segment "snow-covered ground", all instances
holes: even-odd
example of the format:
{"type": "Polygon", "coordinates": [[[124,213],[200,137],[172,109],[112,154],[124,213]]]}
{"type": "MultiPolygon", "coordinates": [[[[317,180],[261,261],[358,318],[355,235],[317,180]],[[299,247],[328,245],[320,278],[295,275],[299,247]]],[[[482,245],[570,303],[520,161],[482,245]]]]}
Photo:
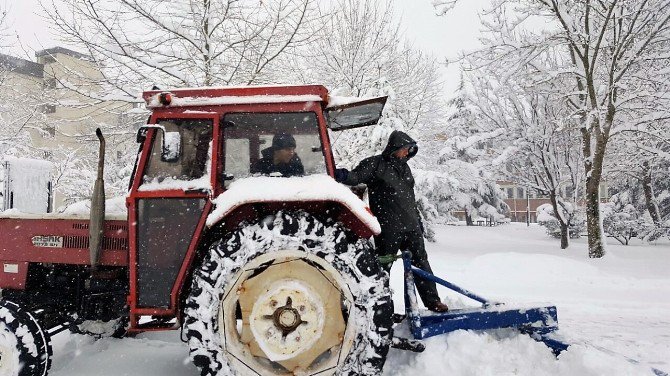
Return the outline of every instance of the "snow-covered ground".
{"type": "MultiPolygon", "coordinates": [[[[608,256],[599,260],[587,259],[585,239],[576,240],[567,251],[559,250],[558,241],[548,238],[540,227],[512,223],[496,227],[445,226],[437,228],[437,242],[428,244],[429,257],[436,274],[490,299],[513,303],[550,302],[558,307],[560,335],[574,345],[556,359],[546,347],[524,336],[504,331],[493,333],[458,332],[426,340],[427,350],[420,354],[391,350],[385,369],[385,375],[608,375],[651,375],[649,365],[668,372],[670,368],[670,242],[660,242],[654,245],[633,245],[626,247],[610,242],[608,256]],[[640,361],[643,365],[632,365],[624,356],[640,361]]],[[[87,337],[62,333],[54,338],[54,359],[51,376],[115,375],[170,376],[197,375],[199,371],[189,362],[187,347],[180,341],[178,332],[141,334],[135,338],[93,340],[87,337]]],[[[402,276],[399,263],[392,271],[397,311],[402,309],[402,276]]],[[[454,307],[472,303],[455,295],[445,293],[447,302],[454,307]]]]}

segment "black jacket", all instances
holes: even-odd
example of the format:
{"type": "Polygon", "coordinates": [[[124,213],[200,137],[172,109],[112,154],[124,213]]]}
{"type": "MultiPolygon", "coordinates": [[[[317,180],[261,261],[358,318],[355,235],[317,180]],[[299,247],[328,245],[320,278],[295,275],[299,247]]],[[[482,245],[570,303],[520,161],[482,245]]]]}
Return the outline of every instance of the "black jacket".
{"type": "Polygon", "coordinates": [[[414,179],[406,160],[416,155],[416,148],[402,161],[391,154],[403,147],[417,144],[414,140],[403,132],[394,131],[389,138],[388,144],[382,154],[367,158],[360,162],[356,168],[349,172],[343,183],[349,185],[367,184],[368,188],[371,210],[379,221],[383,232],[392,232],[415,231],[421,229],[420,216],[416,204],[414,189],[414,179]]]}
{"type": "Polygon", "coordinates": [[[300,158],[296,153],[289,163],[284,163],[274,164],[274,149],[272,146],[261,151],[262,158],[253,163],[250,169],[251,174],[258,173],[268,175],[272,173],[280,173],[285,177],[304,175],[304,168],[300,158]]]}

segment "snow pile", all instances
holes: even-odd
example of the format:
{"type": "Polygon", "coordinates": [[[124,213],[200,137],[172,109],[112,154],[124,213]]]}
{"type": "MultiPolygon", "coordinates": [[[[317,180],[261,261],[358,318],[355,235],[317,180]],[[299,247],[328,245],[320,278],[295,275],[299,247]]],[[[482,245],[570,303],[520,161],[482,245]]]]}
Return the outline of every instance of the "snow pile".
{"type": "Polygon", "coordinates": [[[446,336],[429,338],[425,341],[427,349],[424,353],[417,354],[391,349],[383,375],[408,376],[420,375],[425,376],[441,376],[445,374],[458,375],[532,375],[536,376],[575,375],[585,376],[614,375],[628,375],[632,376],[653,375],[652,371],[648,368],[631,364],[623,358],[604,353],[596,349],[580,345],[573,345],[556,358],[549,348],[525,335],[521,335],[514,331],[499,330],[485,333],[468,331],[457,331],[446,336]]]}
{"type": "MultiPolygon", "coordinates": [[[[0,218],[14,218],[37,219],[90,219],[90,214],[91,200],[83,200],[63,208],[59,208],[59,212],[52,213],[36,214],[23,212],[17,209],[11,209],[0,212],[0,218]]],[[[126,196],[121,196],[108,199],[105,202],[105,219],[110,220],[127,220],[126,196]]]]}
{"type": "Polygon", "coordinates": [[[48,209],[50,197],[49,189],[52,171],[54,167],[52,163],[43,160],[5,156],[3,164],[4,177],[1,179],[4,184],[3,190],[4,198],[4,208],[9,208],[10,205],[14,208],[26,213],[46,213],[48,209]]]}
{"type": "MultiPolygon", "coordinates": [[[[105,202],[105,219],[114,219],[123,220],[127,219],[126,197],[122,196],[108,199],[105,202]]],[[[61,215],[85,218],[90,218],[91,200],[83,200],[68,206],[61,212],[61,215]]]]}
{"type": "Polygon", "coordinates": [[[211,180],[209,174],[206,174],[199,178],[191,180],[185,180],[172,177],[168,177],[160,179],[159,178],[155,178],[140,185],[138,191],[152,191],[181,189],[182,190],[196,190],[200,189],[205,190],[211,190],[211,180]]]}
{"type": "Polygon", "coordinates": [[[207,218],[207,225],[212,226],[237,207],[248,203],[261,202],[286,202],[309,201],[333,201],[341,203],[350,210],[375,233],[379,233],[381,229],[377,220],[371,213],[367,205],[362,201],[347,187],[338,183],[328,175],[311,175],[303,177],[251,177],[235,181],[229,187],[227,191],[213,200],[216,207],[207,218]]]}

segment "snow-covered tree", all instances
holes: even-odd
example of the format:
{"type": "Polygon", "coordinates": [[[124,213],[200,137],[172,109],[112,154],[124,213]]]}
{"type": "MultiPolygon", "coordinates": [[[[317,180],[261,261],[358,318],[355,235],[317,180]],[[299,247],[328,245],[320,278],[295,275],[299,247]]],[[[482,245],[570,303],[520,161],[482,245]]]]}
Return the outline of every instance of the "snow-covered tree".
{"type": "MultiPolygon", "coordinates": [[[[542,204],[536,208],[537,218],[537,223],[546,228],[547,234],[558,239],[562,239],[565,235],[563,224],[559,222],[558,218],[555,215],[555,209],[552,204],[542,204]]],[[[579,238],[585,229],[585,213],[578,208],[573,206],[569,203],[565,203],[564,205],[559,207],[560,214],[563,218],[567,218],[569,223],[568,230],[568,234],[570,238],[579,238]]]]}
{"type": "Polygon", "coordinates": [[[579,146],[579,137],[562,93],[570,87],[560,77],[546,82],[537,82],[532,79],[538,73],[534,66],[535,60],[546,64],[550,56],[539,56],[527,63],[524,69],[519,69],[511,74],[504,75],[508,62],[506,58],[491,60],[483,64],[481,56],[476,56],[465,60],[464,68],[472,93],[464,98],[469,104],[471,111],[479,114],[476,128],[470,126],[471,135],[464,140],[488,139],[488,147],[468,157],[478,161],[489,160],[499,179],[511,182],[535,191],[538,195],[548,197],[554,210],[553,215],[560,231],[561,248],[568,248],[570,221],[574,218],[583,178],[579,146]]]}
{"type": "MultiPolygon", "coordinates": [[[[452,114],[447,119],[447,126],[441,135],[443,139],[441,150],[437,153],[438,157],[436,161],[438,170],[456,180],[455,189],[450,198],[452,202],[452,210],[464,210],[467,224],[472,226],[474,217],[481,216],[499,221],[503,218],[502,214],[507,208],[503,201],[502,193],[496,182],[496,178],[492,169],[492,146],[502,134],[502,130],[491,125],[474,105],[462,81],[455,98],[447,102],[452,114]]],[[[449,184],[443,187],[450,190],[449,184]]]]}
{"type": "Polygon", "coordinates": [[[161,0],[84,1],[80,0],[42,0],[42,6],[58,32],[67,42],[85,49],[105,76],[100,80],[115,87],[114,95],[136,98],[141,90],[154,84],[161,86],[204,86],[269,82],[265,72],[270,71],[277,58],[312,37],[305,27],[312,19],[313,0],[242,1],[236,0],[175,0],[168,3],[161,0]]]}
{"type": "Polygon", "coordinates": [[[670,0],[592,1],[560,0],[495,0],[488,25],[489,30],[486,50],[492,60],[508,60],[506,74],[512,74],[543,53],[559,54],[563,63],[558,66],[535,65],[538,72],[537,79],[546,81],[557,77],[566,78],[574,83],[573,89],[564,93],[568,104],[579,124],[585,177],[585,198],[590,257],[601,257],[606,253],[602,234],[599,205],[601,184],[607,152],[613,134],[623,131],[636,131],[653,121],[666,117],[670,99],[667,95],[667,85],[669,72],[667,55],[670,18],[670,0]],[[549,21],[543,29],[526,25],[537,18],[549,21]]]}

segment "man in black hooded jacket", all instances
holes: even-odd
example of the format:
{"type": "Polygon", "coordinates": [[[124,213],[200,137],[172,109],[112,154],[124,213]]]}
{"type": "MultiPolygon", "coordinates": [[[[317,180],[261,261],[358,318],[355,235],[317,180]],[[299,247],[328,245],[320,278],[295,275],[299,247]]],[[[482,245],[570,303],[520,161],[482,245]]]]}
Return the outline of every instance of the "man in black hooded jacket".
{"type": "MultiPolygon", "coordinates": [[[[381,256],[396,254],[399,250],[412,252],[412,264],[432,274],[425,249],[423,238],[423,228],[417,207],[414,191],[414,180],[407,161],[417,153],[418,149],[415,141],[402,131],[393,131],[382,154],[367,158],[360,162],[358,166],[351,171],[337,168],[335,177],[338,182],[349,185],[367,184],[371,209],[381,224],[381,234],[375,237],[376,252],[381,256]]],[[[425,306],[432,311],[445,312],[449,308],[439,298],[435,283],[417,278],[416,283],[419,294],[425,306]]],[[[384,267],[389,271],[392,264],[388,264],[384,267]]]]}

